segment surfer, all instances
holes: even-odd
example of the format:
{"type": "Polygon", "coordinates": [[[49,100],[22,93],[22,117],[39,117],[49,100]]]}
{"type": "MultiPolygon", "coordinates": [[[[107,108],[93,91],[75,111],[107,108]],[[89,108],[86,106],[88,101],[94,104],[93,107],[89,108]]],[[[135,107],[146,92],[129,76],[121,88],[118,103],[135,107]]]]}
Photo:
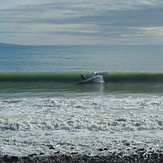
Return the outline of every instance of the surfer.
{"type": "Polygon", "coordinates": [[[84,75],[81,74],[81,77],[83,81],[86,79],[84,75]]]}

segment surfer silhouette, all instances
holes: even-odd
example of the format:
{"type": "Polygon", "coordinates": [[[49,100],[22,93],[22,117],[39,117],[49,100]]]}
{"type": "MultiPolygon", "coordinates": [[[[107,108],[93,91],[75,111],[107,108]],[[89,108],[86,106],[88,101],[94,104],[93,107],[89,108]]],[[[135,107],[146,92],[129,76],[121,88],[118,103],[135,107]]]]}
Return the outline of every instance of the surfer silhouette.
{"type": "Polygon", "coordinates": [[[83,81],[86,79],[84,75],[81,74],[81,77],[83,81]]]}

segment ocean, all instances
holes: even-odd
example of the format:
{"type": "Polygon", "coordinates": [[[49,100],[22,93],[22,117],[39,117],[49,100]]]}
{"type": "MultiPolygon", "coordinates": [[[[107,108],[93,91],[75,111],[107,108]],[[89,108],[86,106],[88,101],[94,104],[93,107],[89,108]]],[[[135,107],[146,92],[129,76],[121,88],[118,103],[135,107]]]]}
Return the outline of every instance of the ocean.
{"type": "Polygon", "coordinates": [[[122,46],[118,45],[98,46],[32,46],[10,45],[0,45],[0,144],[0,155],[23,156],[27,156],[31,154],[44,155],[51,155],[55,153],[71,154],[72,153],[92,155],[105,155],[116,152],[133,153],[138,149],[145,149],[148,151],[163,151],[163,53],[163,45],[138,45],[122,46]],[[100,78],[100,80],[91,80],[88,82],[81,82],[81,73],[85,76],[86,80],[93,75],[100,78]]]}

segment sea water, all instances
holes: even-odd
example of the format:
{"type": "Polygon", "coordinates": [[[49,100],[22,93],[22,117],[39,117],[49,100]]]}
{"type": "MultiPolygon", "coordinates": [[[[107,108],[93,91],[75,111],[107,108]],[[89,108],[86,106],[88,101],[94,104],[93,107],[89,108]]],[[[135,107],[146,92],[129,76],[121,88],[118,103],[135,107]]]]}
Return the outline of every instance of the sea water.
{"type": "Polygon", "coordinates": [[[106,155],[111,152],[118,152],[122,151],[127,154],[137,149],[156,150],[163,150],[163,63],[162,65],[163,57],[162,53],[163,46],[159,45],[129,46],[30,46],[8,45],[0,45],[0,149],[0,154],[7,155],[25,156],[33,153],[38,154],[50,155],[56,153],[68,154],[73,153],[94,155],[101,154],[106,155]],[[100,75],[103,79],[105,83],[97,82],[79,83],[81,74],[85,75],[86,79],[90,77],[94,74],[100,75]]]}

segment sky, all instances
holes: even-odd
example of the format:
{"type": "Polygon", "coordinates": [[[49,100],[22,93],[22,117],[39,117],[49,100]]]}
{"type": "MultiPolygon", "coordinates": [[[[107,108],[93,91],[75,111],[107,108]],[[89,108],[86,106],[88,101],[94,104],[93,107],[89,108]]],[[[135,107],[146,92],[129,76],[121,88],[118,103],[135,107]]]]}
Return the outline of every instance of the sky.
{"type": "Polygon", "coordinates": [[[113,45],[156,44],[163,44],[163,0],[88,0],[27,0],[29,1],[21,0],[0,0],[0,42],[9,43],[28,45],[113,45]]]}

